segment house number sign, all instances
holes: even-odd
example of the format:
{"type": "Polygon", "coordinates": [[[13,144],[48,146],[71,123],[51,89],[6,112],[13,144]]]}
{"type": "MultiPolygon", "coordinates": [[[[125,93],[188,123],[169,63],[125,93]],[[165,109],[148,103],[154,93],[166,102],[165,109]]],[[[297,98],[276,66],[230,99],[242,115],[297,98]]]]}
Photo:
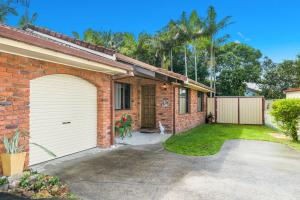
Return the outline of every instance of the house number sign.
{"type": "Polygon", "coordinates": [[[161,104],[163,108],[165,108],[169,106],[169,102],[168,98],[163,98],[162,103],[163,104],[161,104]]]}

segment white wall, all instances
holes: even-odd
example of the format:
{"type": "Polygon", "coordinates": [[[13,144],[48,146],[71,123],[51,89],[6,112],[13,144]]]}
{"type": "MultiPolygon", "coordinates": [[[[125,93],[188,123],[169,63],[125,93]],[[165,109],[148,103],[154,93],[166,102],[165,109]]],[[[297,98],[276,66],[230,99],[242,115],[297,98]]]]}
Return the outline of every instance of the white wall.
{"type": "Polygon", "coordinates": [[[288,92],[286,93],[286,97],[287,99],[296,98],[300,98],[300,91],[296,91],[292,92],[288,92]]]}

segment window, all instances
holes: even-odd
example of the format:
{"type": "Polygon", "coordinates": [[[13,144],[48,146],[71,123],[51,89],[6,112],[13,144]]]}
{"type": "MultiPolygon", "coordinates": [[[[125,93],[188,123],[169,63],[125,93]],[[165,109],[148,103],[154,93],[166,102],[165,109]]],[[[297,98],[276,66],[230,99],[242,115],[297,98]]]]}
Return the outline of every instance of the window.
{"type": "Polygon", "coordinates": [[[189,112],[189,90],[186,88],[180,88],[179,91],[179,112],[180,114],[184,114],[189,112]]]}
{"type": "Polygon", "coordinates": [[[119,110],[124,109],[130,109],[131,89],[130,84],[119,83],[115,83],[115,109],[119,110]]]}
{"type": "Polygon", "coordinates": [[[203,105],[204,101],[203,103],[204,99],[204,95],[203,92],[199,92],[198,90],[197,97],[197,101],[198,99],[197,104],[197,108],[198,112],[203,112],[204,110],[203,105]]]}

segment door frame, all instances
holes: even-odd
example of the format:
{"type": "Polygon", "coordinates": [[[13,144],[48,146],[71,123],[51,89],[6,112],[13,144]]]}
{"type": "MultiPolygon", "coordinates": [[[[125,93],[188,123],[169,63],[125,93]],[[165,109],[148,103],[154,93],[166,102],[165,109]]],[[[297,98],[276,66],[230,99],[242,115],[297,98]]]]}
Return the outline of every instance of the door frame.
{"type": "Polygon", "coordinates": [[[140,117],[141,115],[140,120],[140,128],[147,128],[151,129],[151,128],[155,129],[156,127],[156,85],[154,84],[144,84],[146,85],[141,85],[140,90],[141,91],[140,94],[140,117]],[[153,127],[143,127],[143,100],[142,96],[143,92],[143,88],[148,88],[146,87],[151,88],[155,89],[154,90],[154,113],[153,117],[154,119],[154,123],[153,127]]]}

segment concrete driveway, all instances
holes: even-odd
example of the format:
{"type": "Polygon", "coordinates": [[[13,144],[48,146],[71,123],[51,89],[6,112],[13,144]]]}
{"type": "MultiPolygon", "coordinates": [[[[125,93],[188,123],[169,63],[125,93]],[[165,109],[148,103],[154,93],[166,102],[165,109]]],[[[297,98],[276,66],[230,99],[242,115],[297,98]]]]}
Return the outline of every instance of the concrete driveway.
{"type": "Polygon", "coordinates": [[[275,200],[279,200],[300,199],[300,153],[280,144],[256,141],[233,140],[225,143],[220,153],[214,156],[204,157],[194,157],[182,156],[171,153],[165,151],[160,144],[137,146],[126,146],[110,151],[102,152],[83,158],[79,158],[54,165],[50,164],[46,166],[48,173],[58,175],[71,186],[71,189],[83,199],[100,200],[111,200],[115,199],[134,200],[175,200],[192,199],[199,200],[203,199],[212,200],[244,200],[262,200],[266,199],[275,200]]]}

